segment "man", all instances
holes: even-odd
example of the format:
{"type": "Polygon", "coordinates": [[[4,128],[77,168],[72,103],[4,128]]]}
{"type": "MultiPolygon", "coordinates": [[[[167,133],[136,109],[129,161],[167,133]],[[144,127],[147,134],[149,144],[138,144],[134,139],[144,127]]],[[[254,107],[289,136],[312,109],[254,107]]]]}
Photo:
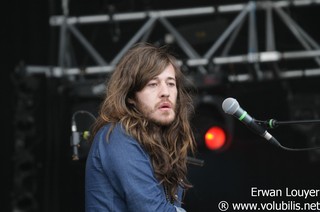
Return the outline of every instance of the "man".
{"type": "Polygon", "coordinates": [[[108,82],[106,92],[106,96],[101,106],[99,116],[94,124],[93,131],[94,139],[87,159],[86,170],[86,212],[101,211],[131,211],[135,212],[176,211],[184,211],[181,206],[183,190],[192,187],[186,178],[187,170],[186,161],[188,152],[194,152],[195,144],[193,135],[189,123],[189,114],[192,110],[192,101],[184,87],[183,77],[175,58],[163,48],[158,48],[149,44],[140,43],[131,48],[120,61],[108,82]]]}

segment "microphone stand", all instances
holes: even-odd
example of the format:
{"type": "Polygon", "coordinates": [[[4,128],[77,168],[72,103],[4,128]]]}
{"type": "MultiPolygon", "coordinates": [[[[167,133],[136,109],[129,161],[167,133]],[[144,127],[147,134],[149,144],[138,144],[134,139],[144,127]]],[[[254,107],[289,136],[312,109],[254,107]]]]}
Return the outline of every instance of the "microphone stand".
{"type": "Polygon", "coordinates": [[[285,121],[278,121],[274,119],[270,119],[266,121],[254,120],[257,124],[263,125],[263,126],[268,128],[269,129],[273,129],[281,125],[287,125],[304,124],[313,124],[320,123],[320,120],[303,120],[285,121]]]}
{"type": "Polygon", "coordinates": [[[197,166],[201,166],[200,167],[204,166],[204,160],[199,159],[191,157],[188,156],[187,159],[187,163],[190,164],[197,166]]]}
{"type": "MultiPolygon", "coordinates": [[[[266,121],[254,120],[257,124],[264,126],[266,128],[273,129],[281,125],[286,125],[303,124],[311,124],[320,123],[320,120],[306,120],[288,121],[278,121],[274,119],[270,119],[266,121]]],[[[292,151],[308,151],[313,150],[320,149],[320,147],[302,148],[298,148],[296,149],[283,146],[276,138],[272,137],[270,140],[270,142],[281,148],[285,150],[292,151]]]]}

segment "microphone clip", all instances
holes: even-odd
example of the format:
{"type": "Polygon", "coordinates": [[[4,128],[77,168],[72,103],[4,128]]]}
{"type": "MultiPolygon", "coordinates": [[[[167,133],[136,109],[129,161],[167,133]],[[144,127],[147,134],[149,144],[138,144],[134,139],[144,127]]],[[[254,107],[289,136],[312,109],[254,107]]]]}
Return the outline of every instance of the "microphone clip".
{"type": "Polygon", "coordinates": [[[274,119],[270,119],[265,121],[255,120],[254,118],[254,122],[255,122],[261,126],[267,129],[273,129],[279,126],[278,121],[274,119]]]}

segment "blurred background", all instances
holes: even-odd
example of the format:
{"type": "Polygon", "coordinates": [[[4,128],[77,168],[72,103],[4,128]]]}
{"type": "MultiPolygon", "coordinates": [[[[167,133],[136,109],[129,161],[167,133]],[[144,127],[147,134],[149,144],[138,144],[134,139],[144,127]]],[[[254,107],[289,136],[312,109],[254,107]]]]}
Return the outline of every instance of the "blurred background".
{"type": "MultiPolygon", "coordinates": [[[[84,211],[84,170],[86,154],[90,147],[85,137],[97,113],[102,98],[106,80],[123,54],[136,42],[144,41],[159,45],[169,45],[181,63],[182,70],[196,89],[190,88],[194,93],[195,113],[192,122],[198,145],[197,158],[204,160],[204,167],[190,164],[188,176],[194,187],[187,192],[183,207],[188,211],[219,211],[217,206],[220,201],[237,202],[248,202],[267,201],[267,198],[255,198],[251,196],[251,188],[272,189],[319,189],[320,170],[320,150],[295,152],[282,150],[252,132],[233,117],[224,113],[221,107],[222,101],[228,97],[234,97],[249,114],[259,120],[275,119],[279,121],[318,120],[320,112],[320,31],[318,25],[320,6],[320,0],[247,1],[243,0],[154,1],[148,0],[76,0],[36,0],[14,1],[4,3],[2,39],[4,69],[1,73],[4,116],[1,120],[5,127],[1,158],[2,164],[1,179],[2,197],[0,203],[0,211],[17,212],[57,212],[84,211]],[[76,126],[75,135],[71,130],[73,120],[76,126]],[[73,157],[77,152],[78,160],[73,157]]],[[[320,146],[319,124],[282,125],[268,131],[285,146],[295,148],[315,147],[320,146]]],[[[296,202],[317,200],[313,199],[294,198],[296,202]]],[[[289,199],[278,197],[277,201],[289,199]]]]}

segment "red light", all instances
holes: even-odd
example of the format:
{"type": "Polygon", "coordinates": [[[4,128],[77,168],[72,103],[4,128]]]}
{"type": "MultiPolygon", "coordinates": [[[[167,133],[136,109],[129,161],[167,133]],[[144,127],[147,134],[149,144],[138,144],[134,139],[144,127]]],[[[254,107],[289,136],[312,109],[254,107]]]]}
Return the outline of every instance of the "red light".
{"type": "Polygon", "coordinates": [[[217,150],[223,147],[226,141],[226,134],[222,128],[218,127],[212,127],[206,132],[205,137],[205,143],[208,149],[213,150],[217,150]]]}

